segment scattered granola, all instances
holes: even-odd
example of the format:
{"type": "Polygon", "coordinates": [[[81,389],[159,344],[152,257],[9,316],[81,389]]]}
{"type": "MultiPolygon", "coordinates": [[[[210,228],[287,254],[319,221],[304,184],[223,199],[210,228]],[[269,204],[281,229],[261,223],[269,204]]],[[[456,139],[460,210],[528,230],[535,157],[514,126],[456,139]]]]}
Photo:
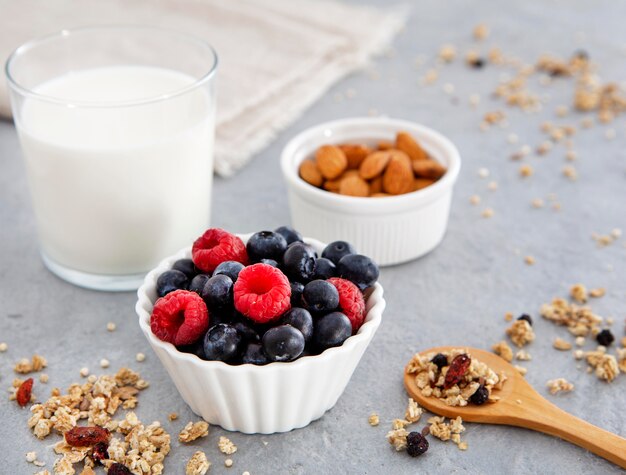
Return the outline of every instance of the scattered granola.
{"type": "Polygon", "coordinates": [[[85,377],[89,376],[89,369],[86,367],[84,367],[80,369],[79,373],[81,377],[85,377]]]}
{"type": "Polygon", "coordinates": [[[173,412],[169,414],[168,415],[168,419],[170,422],[173,421],[177,420],[179,416],[178,415],[177,413],[173,412]]]}
{"type": "Polygon", "coordinates": [[[236,452],[237,448],[235,444],[229,439],[223,436],[220,436],[218,443],[218,447],[219,449],[223,454],[230,455],[236,452]]]}
{"type": "Polygon", "coordinates": [[[444,417],[435,416],[428,419],[430,435],[431,434],[443,441],[452,440],[462,450],[466,450],[468,444],[465,444],[465,448],[461,448],[460,444],[462,444],[460,437],[460,434],[466,430],[462,423],[462,419],[459,415],[456,419],[450,419],[450,423],[446,422],[444,417]]]}
{"type": "Polygon", "coordinates": [[[112,332],[116,330],[116,324],[113,322],[108,322],[106,327],[107,329],[107,331],[112,332]]]}
{"type": "Polygon", "coordinates": [[[499,376],[484,363],[472,358],[465,349],[455,349],[449,352],[441,354],[447,359],[447,364],[440,367],[432,361],[436,353],[420,354],[415,354],[407,366],[406,373],[415,375],[415,383],[424,396],[440,398],[448,406],[466,406],[474,393],[483,385],[491,396],[491,391],[500,381],[499,376]],[[464,358],[462,366],[457,364],[458,358],[464,358]],[[459,374],[451,374],[458,370],[459,374]]]}
{"type": "Polygon", "coordinates": [[[572,348],[572,344],[560,338],[556,338],[553,342],[553,347],[558,350],[564,351],[568,351],[572,348]]]}
{"type": "Polygon", "coordinates": [[[209,424],[204,421],[198,421],[194,423],[190,421],[179,434],[178,440],[183,443],[187,443],[202,437],[206,437],[209,432],[209,424]]]}
{"type": "Polygon", "coordinates": [[[188,462],[186,466],[185,475],[205,475],[209,469],[211,465],[203,451],[196,451],[192,456],[188,462]]]}
{"type": "Polygon", "coordinates": [[[519,375],[525,376],[527,373],[528,369],[524,367],[518,365],[514,365],[515,369],[521,374],[519,375]]]}
{"type": "Polygon", "coordinates": [[[603,288],[594,288],[589,291],[589,296],[593,298],[599,298],[604,296],[606,292],[607,291],[603,288]]]}
{"type": "Polygon", "coordinates": [[[227,458],[224,462],[225,467],[229,468],[233,466],[233,460],[229,458],[227,458]]]}
{"type": "Polygon", "coordinates": [[[522,361],[530,361],[532,358],[530,354],[524,350],[520,350],[516,352],[515,357],[517,360],[522,361]]]}
{"type": "Polygon", "coordinates": [[[530,255],[528,255],[524,257],[524,262],[528,265],[534,265],[536,261],[534,257],[530,255]]]}
{"type": "Polygon", "coordinates": [[[568,392],[574,390],[574,385],[563,378],[559,378],[552,380],[548,381],[547,386],[551,394],[556,394],[560,392],[568,392]]]}
{"type": "Polygon", "coordinates": [[[494,210],[491,208],[486,208],[481,212],[481,216],[484,218],[489,218],[493,217],[494,213],[494,210]]]}
{"type": "MultiPolygon", "coordinates": [[[[519,319],[514,321],[510,327],[506,331],[506,333],[514,344],[520,348],[530,343],[535,339],[535,335],[531,325],[527,320],[523,319],[519,319]]],[[[504,358],[508,360],[506,361],[511,361],[512,357],[511,359],[504,358]]]]}
{"type": "Polygon", "coordinates": [[[40,371],[47,366],[47,362],[45,358],[36,354],[32,356],[31,360],[24,358],[19,361],[15,364],[14,369],[15,372],[21,374],[27,374],[40,371]]]}
{"type": "Polygon", "coordinates": [[[507,361],[511,362],[513,358],[513,354],[512,350],[506,342],[503,340],[492,346],[492,351],[507,361]]]}
{"type": "Polygon", "coordinates": [[[145,361],[146,357],[144,353],[139,352],[139,353],[136,354],[136,360],[137,362],[141,362],[145,361]]]}
{"type": "Polygon", "coordinates": [[[600,347],[595,351],[590,351],[585,353],[586,360],[590,367],[595,369],[595,373],[598,378],[605,381],[610,382],[616,378],[620,371],[616,358],[612,355],[606,354],[606,350],[600,347]]]}
{"type": "Polygon", "coordinates": [[[603,320],[600,316],[596,315],[587,307],[580,307],[561,298],[556,298],[549,304],[543,304],[540,311],[543,317],[559,325],[567,326],[570,333],[576,336],[585,336],[598,330],[603,320]]]}
{"type": "Polygon", "coordinates": [[[409,398],[407,408],[405,412],[405,420],[411,423],[418,422],[424,410],[411,398],[409,398]]]}
{"type": "Polygon", "coordinates": [[[39,380],[40,382],[45,384],[46,383],[49,381],[49,375],[45,373],[41,373],[39,376],[39,380]]]}
{"type": "Polygon", "coordinates": [[[0,342],[0,352],[6,352],[8,349],[8,344],[5,342],[0,342]]]}
{"type": "Polygon", "coordinates": [[[369,416],[368,421],[368,423],[372,426],[378,426],[380,421],[379,418],[378,414],[374,413],[373,413],[369,416]]]}
{"type": "Polygon", "coordinates": [[[585,303],[588,299],[588,295],[586,287],[581,283],[573,285],[570,289],[570,295],[572,299],[579,303],[585,303]]]}
{"type": "Polygon", "coordinates": [[[110,366],[110,362],[106,359],[104,359],[104,358],[100,360],[100,366],[103,368],[108,368],[110,366]]]}

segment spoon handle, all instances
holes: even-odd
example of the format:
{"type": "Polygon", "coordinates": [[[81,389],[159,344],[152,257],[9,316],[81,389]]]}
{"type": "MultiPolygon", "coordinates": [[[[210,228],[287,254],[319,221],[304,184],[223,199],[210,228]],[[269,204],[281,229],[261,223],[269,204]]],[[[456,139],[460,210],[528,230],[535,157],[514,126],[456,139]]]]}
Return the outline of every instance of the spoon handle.
{"type": "Polygon", "coordinates": [[[586,449],[595,454],[606,459],[622,468],[626,468],[626,439],[591,424],[566,412],[542,398],[536,400],[524,401],[524,411],[519,414],[511,424],[553,435],[586,449]]]}

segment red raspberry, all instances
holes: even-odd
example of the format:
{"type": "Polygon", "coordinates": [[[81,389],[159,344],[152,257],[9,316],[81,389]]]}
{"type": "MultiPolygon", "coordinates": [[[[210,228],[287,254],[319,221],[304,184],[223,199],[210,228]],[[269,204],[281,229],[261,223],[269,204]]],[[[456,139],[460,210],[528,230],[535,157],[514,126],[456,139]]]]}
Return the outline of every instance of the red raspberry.
{"type": "Polygon", "coordinates": [[[195,265],[204,272],[211,273],[221,263],[227,261],[236,261],[245,265],[248,261],[246,246],[240,238],[220,228],[211,228],[204,232],[204,234],[195,241],[192,248],[192,259],[195,265]]]}
{"type": "Polygon", "coordinates": [[[348,317],[352,324],[352,329],[354,335],[363,323],[365,316],[365,301],[363,295],[357,286],[353,283],[345,279],[335,277],[327,280],[337,289],[339,296],[339,306],[344,314],[348,317]]]}
{"type": "Polygon", "coordinates": [[[291,287],[288,279],[278,268],[265,264],[259,263],[244,268],[239,274],[238,278],[234,285],[234,303],[236,310],[258,323],[265,323],[276,319],[290,308],[291,287]]]}
{"type": "Polygon", "coordinates": [[[160,339],[171,343],[177,346],[192,344],[205,334],[209,326],[209,318],[207,306],[203,300],[197,293],[184,290],[176,290],[157,300],[153,309],[150,322],[152,332],[160,339]]]}

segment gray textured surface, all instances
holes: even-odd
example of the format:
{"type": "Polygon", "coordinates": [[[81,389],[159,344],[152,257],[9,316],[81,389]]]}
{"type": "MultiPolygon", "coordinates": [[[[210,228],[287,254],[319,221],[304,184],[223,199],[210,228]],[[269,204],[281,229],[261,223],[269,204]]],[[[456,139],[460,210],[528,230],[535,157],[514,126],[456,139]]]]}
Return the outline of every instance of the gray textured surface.
{"type": "MultiPolygon", "coordinates": [[[[426,68],[417,71],[413,63],[419,54],[431,61],[440,44],[449,42],[469,49],[471,27],[484,21],[493,29],[489,42],[531,63],[544,50],[568,56],[576,46],[586,48],[601,65],[604,78],[624,78],[626,5],[609,2],[505,2],[447,2],[445,7],[436,1],[414,3],[407,29],[396,41],[396,54],[376,61],[377,81],[362,72],[342,81],[233,180],[216,180],[212,223],[239,232],[272,228],[289,221],[285,190],[279,174],[278,157],[283,144],[298,131],[324,120],[367,113],[371,110],[428,124],[448,135],[460,148],[464,163],[455,194],[447,237],[437,250],[416,262],[383,270],[381,277],[388,303],[382,326],[336,407],[309,427],[287,434],[267,436],[228,434],[239,447],[233,468],[225,469],[215,444],[224,431],[214,427],[209,437],[181,448],[176,441],[167,462],[167,473],[183,473],[184,463],[195,449],[203,448],[214,464],[211,473],[291,474],[354,473],[619,473],[617,468],[592,454],[554,438],[518,429],[468,424],[464,438],[470,445],[466,453],[434,439],[428,454],[418,460],[393,451],[384,439],[392,418],[403,416],[406,398],[401,382],[402,368],[414,351],[441,344],[462,344],[487,347],[503,337],[505,311],[532,313],[538,338],[529,349],[533,356],[527,378],[544,396],[546,380],[564,376],[576,384],[574,393],[547,397],[563,409],[626,437],[625,375],[608,385],[578,369],[571,355],[551,349],[552,338],[568,334],[537,317],[539,306],[554,296],[565,296],[570,285],[577,282],[608,288],[607,296],[592,303],[598,313],[615,317],[614,331],[621,338],[626,310],[625,239],[599,250],[591,238],[592,232],[607,233],[618,226],[626,230],[626,140],[623,118],[612,125],[618,138],[606,142],[602,126],[575,137],[580,179],[572,184],[559,173],[565,162],[561,148],[542,158],[528,157],[537,174],[526,181],[518,178],[518,164],[507,160],[514,147],[506,142],[507,133],[516,132],[523,142],[535,146],[541,137],[537,126],[543,118],[554,120],[553,107],[569,101],[571,81],[550,88],[532,87],[553,94],[549,107],[536,117],[510,111],[510,128],[481,133],[477,125],[483,113],[501,106],[487,98],[502,70],[469,71],[459,62],[443,69],[439,83],[421,88],[418,80],[426,68]],[[531,209],[530,200],[555,192],[563,210],[531,209]],[[495,217],[486,221],[467,200],[474,192],[482,196],[484,205],[495,208],[495,217]],[[487,192],[487,181],[477,177],[477,168],[487,166],[500,188],[487,192]],[[446,81],[455,85],[459,101],[457,106],[440,89],[446,81]],[[477,111],[467,107],[467,97],[476,91],[484,98],[477,111]],[[371,410],[381,414],[381,426],[372,429],[366,422],[371,410]],[[536,266],[526,266],[522,260],[527,253],[537,258],[536,266]],[[353,99],[339,99],[350,87],[357,92],[353,99]]],[[[152,386],[141,395],[137,411],[142,421],[163,420],[170,411],[179,412],[181,420],[164,424],[174,434],[192,417],[135,324],[134,294],[105,294],[74,288],[46,272],[38,256],[34,225],[15,130],[4,122],[0,127],[0,340],[10,344],[8,353],[0,354],[0,387],[10,386],[13,362],[36,351],[49,359],[49,385],[36,385],[36,395],[43,396],[53,386],[64,387],[77,380],[82,365],[97,371],[99,358],[108,357],[114,369],[125,364],[140,370],[152,386]],[[136,351],[144,351],[148,358],[142,365],[133,361],[136,351]],[[117,322],[118,330],[110,334],[104,329],[107,321],[117,322]]],[[[24,459],[25,451],[36,450],[51,468],[53,452],[31,435],[26,426],[27,412],[0,398],[0,474],[34,473],[24,459]]],[[[563,122],[579,121],[574,115],[563,122]]]]}

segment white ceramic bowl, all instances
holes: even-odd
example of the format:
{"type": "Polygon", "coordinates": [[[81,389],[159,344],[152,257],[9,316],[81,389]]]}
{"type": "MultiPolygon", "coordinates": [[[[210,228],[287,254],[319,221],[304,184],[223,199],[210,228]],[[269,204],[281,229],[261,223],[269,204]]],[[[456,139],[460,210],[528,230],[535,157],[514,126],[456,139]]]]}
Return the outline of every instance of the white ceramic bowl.
{"type": "MultiPolygon", "coordinates": [[[[143,284],[139,289],[136,307],[140,326],[149,343],[166,369],[183,399],[194,412],[210,423],[220,425],[223,429],[248,433],[269,433],[283,432],[302,427],[317,419],[334,406],[346,387],[352,374],[380,324],[383,311],[386,305],[382,286],[377,283],[366,305],[367,314],[363,324],[357,333],[346,340],[342,346],[328,349],[319,355],[302,357],[290,363],[273,363],[263,366],[247,364],[236,366],[217,361],[205,361],[193,354],[179,352],[171,343],[161,341],[150,330],[150,317],[154,303],[157,299],[156,282],[159,275],[170,268],[176,260],[190,257],[192,251],[189,247],[162,261],[155,269],[148,273],[143,284]]],[[[325,246],[321,242],[311,239],[304,239],[320,253],[325,246]]],[[[250,235],[240,236],[246,242],[250,235]]]]}
{"type": "Polygon", "coordinates": [[[325,242],[344,240],[353,244],[358,252],[372,258],[380,265],[393,265],[417,258],[433,250],[442,240],[446,230],[453,187],[459,174],[461,161],[458,150],[448,139],[434,130],[412,122],[387,118],[349,118],[321,124],[303,131],[289,142],[283,150],[281,160],[282,172],[287,185],[292,225],[305,235],[312,236],[325,242]],[[407,131],[415,137],[432,158],[443,164],[447,169],[446,174],[434,184],[421,190],[398,196],[379,198],[351,197],[325,191],[307,183],[298,176],[299,164],[305,159],[313,156],[318,147],[325,144],[356,143],[374,144],[379,140],[394,140],[397,132],[402,130],[407,131]]]}

